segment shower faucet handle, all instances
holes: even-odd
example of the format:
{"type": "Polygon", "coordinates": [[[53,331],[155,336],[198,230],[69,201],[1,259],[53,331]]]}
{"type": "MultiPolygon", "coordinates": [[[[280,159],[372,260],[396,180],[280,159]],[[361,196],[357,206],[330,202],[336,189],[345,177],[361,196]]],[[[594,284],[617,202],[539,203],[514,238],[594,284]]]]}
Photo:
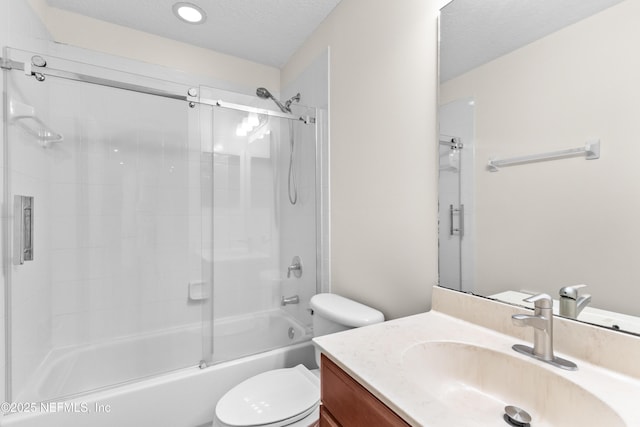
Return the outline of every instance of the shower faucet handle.
{"type": "Polygon", "coordinates": [[[302,264],[301,260],[299,256],[294,256],[292,260],[290,265],[287,267],[287,278],[291,278],[291,273],[293,270],[293,273],[296,278],[300,278],[302,275],[302,264]]]}

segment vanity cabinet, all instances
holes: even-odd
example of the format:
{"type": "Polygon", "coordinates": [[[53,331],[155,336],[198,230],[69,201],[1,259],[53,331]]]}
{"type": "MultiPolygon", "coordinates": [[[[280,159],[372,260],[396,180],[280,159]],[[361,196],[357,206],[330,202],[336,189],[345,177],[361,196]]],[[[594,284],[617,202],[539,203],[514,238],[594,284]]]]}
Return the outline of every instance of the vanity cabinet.
{"type": "Polygon", "coordinates": [[[321,359],[321,392],[320,427],[409,427],[407,423],[394,412],[328,358],[322,354],[321,359]]]}

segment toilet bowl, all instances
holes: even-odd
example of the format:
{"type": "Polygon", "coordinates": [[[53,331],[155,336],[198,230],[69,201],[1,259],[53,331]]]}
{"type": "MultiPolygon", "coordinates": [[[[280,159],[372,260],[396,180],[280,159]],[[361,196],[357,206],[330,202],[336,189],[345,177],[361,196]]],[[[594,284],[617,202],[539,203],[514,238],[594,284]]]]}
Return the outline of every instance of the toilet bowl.
{"type": "MultiPolygon", "coordinates": [[[[294,367],[268,371],[249,378],[231,389],[219,400],[216,406],[214,421],[214,427],[309,427],[317,421],[319,416],[320,388],[319,369],[310,370],[302,364],[294,367]]],[[[383,314],[377,310],[335,294],[318,294],[311,298],[310,304],[313,314],[313,323],[314,337],[385,321],[383,314]]],[[[316,348],[316,359],[319,365],[320,353],[316,348]]]]}
{"type": "MultiPolygon", "coordinates": [[[[304,421],[298,425],[304,426],[304,422],[318,407],[320,395],[319,390],[319,373],[314,373],[302,365],[292,368],[278,369],[265,372],[250,378],[235,386],[221,398],[216,407],[216,416],[219,427],[256,426],[263,426],[276,427],[297,425],[293,423],[304,421]]],[[[314,423],[313,419],[306,426],[314,423]]]]}

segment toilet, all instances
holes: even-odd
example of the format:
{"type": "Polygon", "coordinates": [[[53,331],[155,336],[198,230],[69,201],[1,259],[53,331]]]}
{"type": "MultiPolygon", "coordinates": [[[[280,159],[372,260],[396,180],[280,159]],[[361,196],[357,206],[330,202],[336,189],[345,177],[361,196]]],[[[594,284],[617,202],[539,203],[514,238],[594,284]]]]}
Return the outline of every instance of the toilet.
{"type": "MultiPolygon", "coordinates": [[[[253,426],[268,427],[309,427],[319,419],[320,386],[319,369],[310,370],[303,365],[299,365],[292,368],[278,369],[265,372],[250,378],[237,385],[227,392],[217,403],[213,426],[218,427],[249,427],[253,426]]],[[[313,331],[315,337],[382,322],[385,318],[380,311],[335,294],[323,293],[311,297],[310,305],[313,312],[313,331]]],[[[320,365],[320,351],[316,348],[316,363],[320,365]]]]}

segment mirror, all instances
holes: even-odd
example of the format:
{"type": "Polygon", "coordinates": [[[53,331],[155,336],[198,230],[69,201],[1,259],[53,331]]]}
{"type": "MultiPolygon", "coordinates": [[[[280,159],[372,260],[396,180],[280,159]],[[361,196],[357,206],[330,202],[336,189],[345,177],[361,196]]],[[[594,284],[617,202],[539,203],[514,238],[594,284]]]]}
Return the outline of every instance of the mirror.
{"type": "Polygon", "coordinates": [[[525,306],[521,301],[529,294],[544,292],[555,298],[558,312],[583,321],[640,334],[640,128],[640,56],[636,54],[640,31],[640,2],[633,0],[549,0],[537,1],[493,0],[489,2],[454,0],[441,10],[440,79],[440,285],[525,306]],[[561,287],[585,284],[586,288],[568,289],[560,296],[561,287]]]}

